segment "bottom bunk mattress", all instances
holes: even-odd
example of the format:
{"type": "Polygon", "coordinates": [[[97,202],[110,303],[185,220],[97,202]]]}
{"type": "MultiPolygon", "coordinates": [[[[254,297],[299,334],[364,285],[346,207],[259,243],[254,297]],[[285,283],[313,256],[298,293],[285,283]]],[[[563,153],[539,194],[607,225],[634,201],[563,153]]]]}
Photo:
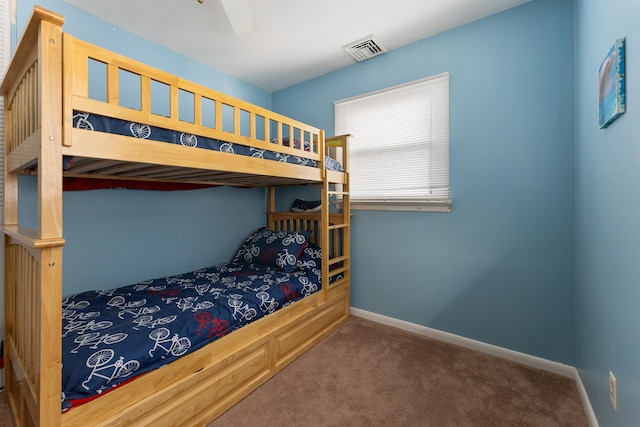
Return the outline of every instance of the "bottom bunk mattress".
{"type": "Polygon", "coordinates": [[[141,375],[202,347],[208,343],[253,321],[314,293],[321,288],[320,271],[320,249],[310,243],[304,243],[293,268],[283,269],[277,266],[260,264],[259,245],[252,244],[250,237],[241,248],[233,261],[187,273],[155,279],[115,289],[88,291],[67,297],[63,302],[62,411],[89,401],[141,375]]]}

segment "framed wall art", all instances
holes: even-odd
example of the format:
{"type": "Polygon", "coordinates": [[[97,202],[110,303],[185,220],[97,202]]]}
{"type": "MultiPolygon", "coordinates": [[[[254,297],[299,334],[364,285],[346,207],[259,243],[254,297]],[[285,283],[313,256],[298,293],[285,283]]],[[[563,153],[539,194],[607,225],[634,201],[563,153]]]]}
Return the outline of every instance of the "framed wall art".
{"type": "Polygon", "coordinates": [[[599,122],[599,128],[605,128],[621,115],[625,112],[625,39],[618,39],[612,46],[600,66],[598,72],[599,122]]]}

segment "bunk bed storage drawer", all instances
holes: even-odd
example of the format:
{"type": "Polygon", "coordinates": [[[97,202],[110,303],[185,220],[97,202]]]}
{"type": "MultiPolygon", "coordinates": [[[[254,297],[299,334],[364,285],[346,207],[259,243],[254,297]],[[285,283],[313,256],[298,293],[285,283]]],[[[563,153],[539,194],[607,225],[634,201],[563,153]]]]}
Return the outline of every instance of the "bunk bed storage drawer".
{"type": "MultiPolygon", "coordinates": [[[[118,418],[118,425],[141,425],[166,426],[206,424],[212,417],[220,414],[230,407],[241,397],[253,390],[270,376],[268,344],[263,342],[261,345],[254,345],[227,358],[203,368],[164,392],[135,404],[136,409],[127,411],[128,416],[118,418]]],[[[77,419],[78,423],[68,424],[79,427],[84,425],[83,419],[77,419]]]]}
{"type": "Polygon", "coordinates": [[[301,321],[289,328],[283,333],[278,334],[275,339],[275,361],[277,367],[285,366],[332,331],[340,324],[347,320],[349,315],[349,307],[348,300],[344,295],[335,299],[327,304],[319,310],[312,313],[301,321]]]}

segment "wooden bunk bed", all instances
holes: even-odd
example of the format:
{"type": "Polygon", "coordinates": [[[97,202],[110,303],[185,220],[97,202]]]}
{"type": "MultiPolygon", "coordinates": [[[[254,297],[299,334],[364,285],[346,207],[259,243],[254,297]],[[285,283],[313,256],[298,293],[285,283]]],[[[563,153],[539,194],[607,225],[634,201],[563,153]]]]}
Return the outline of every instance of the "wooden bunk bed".
{"type": "Polygon", "coordinates": [[[5,282],[5,396],[18,426],[157,425],[206,425],[347,320],[349,316],[350,228],[347,146],[348,136],[325,138],[323,131],[275,113],[219,93],[87,43],[62,32],[63,16],[36,7],[19,43],[1,87],[5,101],[4,190],[5,282]],[[321,290],[228,334],[156,370],[146,373],[98,398],[68,411],[61,412],[62,330],[62,251],[65,241],[62,232],[62,176],[261,187],[268,188],[266,227],[281,231],[312,231],[310,240],[322,247],[321,290]],[[294,164],[90,130],[73,122],[78,112],[104,116],[251,147],[256,152],[270,151],[283,158],[292,156],[317,165],[294,164]],[[322,205],[320,213],[275,212],[276,185],[318,184],[322,205]],[[38,224],[35,230],[18,224],[18,174],[38,175],[38,224]],[[139,109],[119,105],[119,77],[123,71],[139,78],[139,109]],[[90,99],[89,64],[93,60],[106,70],[106,100],[90,99]],[[153,114],[151,86],[158,83],[170,93],[170,114],[153,114]],[[194,120],[186,121],[179,119],[181,93],[189,95],[194,120]],[[204,125],[203,102],[214,104],[213,126],[204,125]],[[327,155],[338,160],[343,170],[331,171],[326,169],[327,155]],[[342,210],[330,212],[329,197],[342,197],[342,210]],[[225,130],[223,111],[231,112],[233,125],[225,130]]]}

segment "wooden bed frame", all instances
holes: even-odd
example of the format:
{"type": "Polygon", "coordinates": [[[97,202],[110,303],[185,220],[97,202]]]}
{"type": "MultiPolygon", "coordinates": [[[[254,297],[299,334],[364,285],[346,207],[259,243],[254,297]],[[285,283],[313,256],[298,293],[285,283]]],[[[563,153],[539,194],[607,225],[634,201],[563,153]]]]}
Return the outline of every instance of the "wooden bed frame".
{"type": "Polygon", "coordinates": [[[63,16],[36,7],[16,50],[1,88],[5,101],[4,184],[5,288],[5,393],[17,426],[206,425],[335,329],[349,318],[350,224],[346,136],[325,139],[323,131],[259,107],[243,102],[81,41],[62,31],[63,16]],[[64,176],[268,187],[267,225],[278,230],[313,230],[313,240],[323,248],[322,291],[242,328],[170,364],[142,376],[86,404],[61,414],[62,272],[62,184],[64,176]],[[320,167],[315,168],[73,128],[73,111],[83,111],[219,139],[316,160],[320,167]],[[319,184],[323,210],[318,213],[275,212],[275,186],[306,183],[319,184]],[[36,231],[18,224],[18,174],[33,174],[38,176],[38,225],[36,231]],[[140,76],[140,110],[119,106],[119,69],[140,76]],[[90,58],[106,66],[107,101],[88,99],[88,62],[90,58]],[[154,80],[168,86],[170,94],[170,116],[166,117],[151,113],[151,84],[154,80]],[[178,119],[179,92],[191,93],[195,118],[191,123],[178,119]],[[215,103],[215,127],[202,125],[202,99],[215,103]],[[326,171],[324,165],[325,153],[339,160],[346,172],[326,171]],[[222,130],[222,108],[233,110],[233,131],[222,130]],[[310,152],[282,142],[286,138],[311,140],[310,152]],[[329,213],[329,197],[333,195],[343,198],[343,207],[339,213],[329,213]],[[63,156],[75,156],[74,168],[63,173],[63,156]],[[240,121],[249,117],[249,133],[243,135],[240,121]],[[329,277],[343,276],[329,285],[329,277]]]}

